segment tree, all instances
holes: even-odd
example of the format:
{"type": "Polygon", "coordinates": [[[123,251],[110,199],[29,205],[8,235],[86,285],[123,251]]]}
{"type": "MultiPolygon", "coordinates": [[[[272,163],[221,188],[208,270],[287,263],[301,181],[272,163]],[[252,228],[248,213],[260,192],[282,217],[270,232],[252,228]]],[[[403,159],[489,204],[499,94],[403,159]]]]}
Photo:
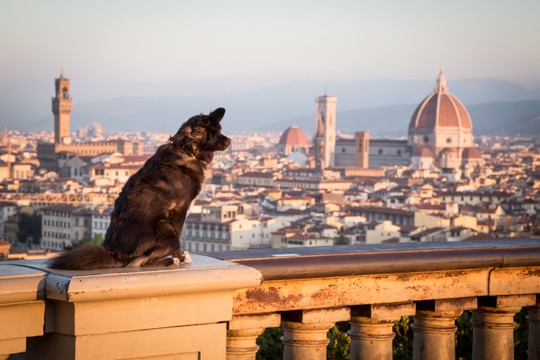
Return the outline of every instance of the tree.
{"type": "Polygon", "coordinates": [[[343,234],[341,234],[336,238],[335,243],[335,245],[350,245],[349,240],[350,239],[346,238],[343,234]]]}
{"type": "Polygon", "coordinates": [[[73,244],[71,248],[77,248],[86,244],[89,244],[98,246],[102,246],[104,241],[103,237],[101,234],[97,234],[90,238],[84,239],[78,242],[74,243],[73,244]]]}
{"type": "Polygon", "coordinates": [[[42,225],[41,224],[41,215],[35,214],[27,214],[23,213],[19,215],[19,230],[17,234],[17,239],[19,243],[25,244],[27,243],[27,239],[31,239],[32,244],[39,244],[41,236],[42,225]]]}
{"type": "Polygon", "coordinates": [[[257,354],[257,360],[282,360],[282,349],[281,340],[280,340],[283,335],[283,329],[279,328],[268,328],[258,337],[257,342],[260,348],[257,354]]]}

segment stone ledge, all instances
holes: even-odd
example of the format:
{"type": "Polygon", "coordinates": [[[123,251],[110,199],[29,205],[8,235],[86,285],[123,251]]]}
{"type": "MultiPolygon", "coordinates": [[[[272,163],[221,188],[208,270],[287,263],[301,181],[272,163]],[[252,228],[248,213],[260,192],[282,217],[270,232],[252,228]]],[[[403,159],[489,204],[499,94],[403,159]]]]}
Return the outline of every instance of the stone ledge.
{"type": "Polygon", "coordinates": [[[0,304],[31,301],[43,300],[45,296],[45,291],[44,291],[47,272],[41,270],[28,268],[9,262],[4,262],[0,264],[0,304]]]}
{"type": "Polygon", "coordinates": [[[193,263],[170,268],[126,268],[86,271],[62,271],[48,268],[45,261],[38,261],[16,262],[17,265],[26,267],[28,271],[39,271],[46,275],[44,290],[47,299],[71,302],[100,301],[138,297],[159,296],[178,294],[235,290],[240,288],[258,286],[262,281],[262,276],[259,271],[236,263],[214,259],[209,257],[198,255],[193,255],[193,263]]]}

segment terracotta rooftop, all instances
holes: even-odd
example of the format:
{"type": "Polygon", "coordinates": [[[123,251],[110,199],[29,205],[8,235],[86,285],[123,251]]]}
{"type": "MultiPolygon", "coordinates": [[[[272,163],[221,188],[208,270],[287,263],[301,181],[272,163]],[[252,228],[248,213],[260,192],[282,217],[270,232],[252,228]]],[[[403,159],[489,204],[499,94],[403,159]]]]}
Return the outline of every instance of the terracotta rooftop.
{"type": "Polygon", "coordinates": [[[301,129],[296,126],[292,126],[285,130],[281,137],[279,141],[279,145],[300,146],[309,146],[308,141],[306,136],[301,129]]]}

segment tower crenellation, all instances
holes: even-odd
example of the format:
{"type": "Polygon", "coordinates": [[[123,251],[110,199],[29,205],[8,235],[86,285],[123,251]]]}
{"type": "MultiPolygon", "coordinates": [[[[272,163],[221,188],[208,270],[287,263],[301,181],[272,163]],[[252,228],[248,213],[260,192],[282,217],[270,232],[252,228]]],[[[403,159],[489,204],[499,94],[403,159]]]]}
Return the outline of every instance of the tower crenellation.
{"type": "Polygon", "coordinates": [[[55,97],[52,98],[52,111],[54,115],[55,139],[55,144],[67,144],[71,143],[70,130],[70,118],[72,110],[72,99],[70,93],[70,83],[69,79],[65,78],[62,72],[59,78],[55,79],[55,97]]]}

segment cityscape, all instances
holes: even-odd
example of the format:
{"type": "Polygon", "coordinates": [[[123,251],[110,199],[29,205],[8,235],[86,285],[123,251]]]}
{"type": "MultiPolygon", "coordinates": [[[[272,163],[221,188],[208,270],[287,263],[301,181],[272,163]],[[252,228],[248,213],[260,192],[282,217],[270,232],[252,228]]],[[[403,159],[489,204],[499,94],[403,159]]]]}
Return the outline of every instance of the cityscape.
{"type": "MultiPolygon", "coordinates": [[[[310,135],[294,124],[279,133],[230,135],[233,140],[229,150],[218,155],[207,171],[204,189],[192,205],[182,235],[182,246],[193,253],[253,249],[419,242],[447,242],[538,237],[540,233],[540,220],[537,215],[540,208],[540,156],[536,136],[473,136],[474,122],[463,103],[447,88],[445,73],[441,68],[433,89],[419,104],[409,121],[409,132],[399,139],[373,137],[363,128],[352,134],[337,133],[337,98],[326,94],[317,97],[313,111],[316,132],[310,135]]],[[[46,257],[93,239],[103,239],[115,198],[128,178],[139,169],[159,145],[167,141],[169,134],[148,132],[110,133],[97,121],[87,128],[70,129],[72,103],[70,80],[62,72],[54,82],[52,105],[55,132],[23,132],[4,129],[0,145],[0,235],[3,240],[3,259],[46,257]]]]}
{"type": "Polygon", "coordinates": [[[317,1],[261,2],[245,1],[41,1],[0,1],[0,265],[0,360],[161,360],[184,359],[239,360],[527,360],[540,359],[540,48],[539,0],[507,1],[317,1]]]}

